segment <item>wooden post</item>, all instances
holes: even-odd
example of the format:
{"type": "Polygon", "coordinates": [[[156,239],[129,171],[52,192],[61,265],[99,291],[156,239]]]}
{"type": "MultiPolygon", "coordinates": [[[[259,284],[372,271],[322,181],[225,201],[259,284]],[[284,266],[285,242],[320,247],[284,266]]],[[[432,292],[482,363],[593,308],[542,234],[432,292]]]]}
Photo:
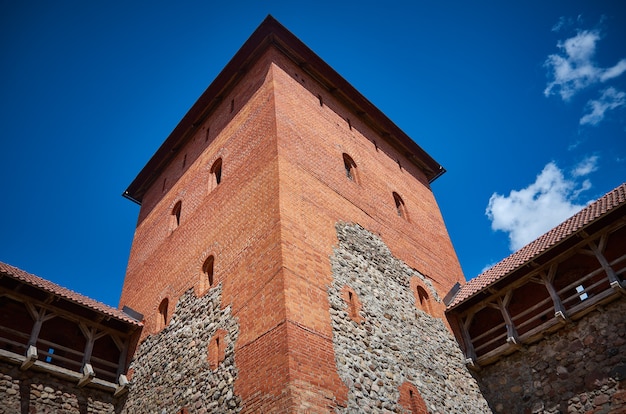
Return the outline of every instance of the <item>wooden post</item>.
{"type": "Polygon", "coordinates": [[[118,385],[115,390],[114,393],[114,397],[118,397],[128,391],[128,388],[129,382],[126,376],[122,374],[118,376],[118,385]]]}
{"type": "Polygon", "coordinates": [[[477,362],[477,356],[469,332],[469,326],[470,326],[475,313],[471,312],[463,321],[463,318],[459,318],[460,320],[459,326],[463,340],[465,343],[465,349],[466,363],[474,368],[478,369],[480,368],[477,362]]]}
{"type": "Polygon", "coordinates": [[[25,361],[21,364],[20,369],[20,370],[25,371],[29,369],[36,361],[38,358],[37,348],[33,345],[30,345],[27,350],[26,357],[27,357],[25,361]]]}
{"type": "Polygon", "coordinates": [[[90,364],[95,340],[96,340],[108,334],[105,332],[98,332],[97,328],[93,328],[86,326],[83,322],[79,322],[79,326],[83,334],[87,340],[84,351],[83,359],[81,364],[83,367],[90,364]]]}
{"type": "Polygon", "coordinates": [[[588,244],[597,259],[606,273],[609,281],[610,286],[614,289],[619,289],[623,290],[624,288],[616,274],[602,253],[606,245],[606,239],[607,235],[603,234],[600,239],[600,246],[596,246],[596,245],[593,241],[589,241],[588,244]]]}
{"type": "Polygon", "coordinates": [[[540,274],[541,279],[549,294],[552,300],[554,305],[555,317],[559,318],[563,321],[568,321],[568,314],[561,301],[552,283],[556,274],[558,264],[552,264],[549,269],[548,274],[542,271],[540,274]]]}
{"type": "Polygon", "coordinates": [[[517,344],[519,343],[519,339],[514,323],[511,318],[509,313],[507,307],[512,295],[512,291],[511,290],[506,293],[504,297],[498,297],[498,306],[504,318],[506,324],[507,332],[507,343],[517,344]]]}
{"type": "Polygon", "coordinates": [[[120,355],[118,360],[118,364],[117,375],[118,377],[123,374],[124,374],[129,345],[129,340],[127,337],[122,343],[122,340],[116,336],[112,335],[111,336],[114,342],[120,351],[120,355]]]}
{"type": "Polygon", "coordinates": [[[30,303],[25,303],[28,311],[35,322],[31,331],[31,334],[29,339],[28,346],[36,346],[38,338],[43,322],[52,319],[57,315],[50,314],[46,315],[46,310],[42,308],[40,312],[30,303]]]}
{"type": "Polygon", "coordinates": [[[95,376],[95,373],[92,366],[89,364],[85,364],[82,369],[83,375],[81,379],[79,381],[77,385],[80,389],[81,388],[88,384],[92,381],[95,376]]]}

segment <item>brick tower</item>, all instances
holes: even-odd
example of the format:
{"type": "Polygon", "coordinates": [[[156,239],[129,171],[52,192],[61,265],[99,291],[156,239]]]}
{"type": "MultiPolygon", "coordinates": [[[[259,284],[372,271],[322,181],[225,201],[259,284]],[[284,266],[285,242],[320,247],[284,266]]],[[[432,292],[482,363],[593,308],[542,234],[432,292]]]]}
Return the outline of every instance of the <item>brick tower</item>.
{"type": "Polygon", "coordinates": [[[426,412],[426,407],[462,406],[471,398],[479,399],[475,384],[465,369],[462,358],[442,321],[444,306],[440,298],[463,276],[429,184],[445,170],[337,73],[274,19],[268,16],[206,90],[123,194],[141,205],[120,304],[144,314],[145,328],[131,366],[133,383],[126,407],[127,412],[255,412],[325,412],[369,408],[374,411],[426,412]]]}

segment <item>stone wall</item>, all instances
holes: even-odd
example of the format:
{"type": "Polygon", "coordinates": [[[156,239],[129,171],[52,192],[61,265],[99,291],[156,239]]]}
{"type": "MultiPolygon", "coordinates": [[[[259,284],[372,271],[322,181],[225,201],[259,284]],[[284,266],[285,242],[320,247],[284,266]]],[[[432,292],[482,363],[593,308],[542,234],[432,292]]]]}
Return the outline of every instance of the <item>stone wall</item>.
{"type": "Polygon", "coordinates": [[[99,414],[118,412],[119,407],[123,404],[123,400],[114,399],[111,393],[107,393],[90,387],[78,388],[75,383],[71,383],[34,370],[22,371],[15,365],[0,362],[0,414],[16,414],[20,413],[39,414],[49,413],[62,414],[84,414],[88,413],[99,414]]]}
{"type": "Polygon", "coordinates": [[[234,383],[237,377],[237,370],[234,360],[234,348],[239,332],[239,328],[229,306],[221,310],[221,283],[202,296],[197,298],[192,288],[181,296],[176,306],[174,314],[165,328],[157,334],[150,336],[141,343],[131,363],[131,387],[123,413],[129,414],[156,413],[160,414],[186,412],[193,413],[235,413],[240,411],[241,400],[234,392],[234,383]],[[209,350],[215,338],[219,338],[226,343],[224,348],[217,351],[209,350]],[[211,363],[222,354],[215,369],[211,369],[211,363]]]}
{"type": "Polygon", "coordinates": [[[339,223],[336,227],[339,241],[331,260],[334,280],[328,291],[331,308],[334,347],[339,375],[349,389],[347,406],[342,412],[359,413],[412,412],[418,404],[420,395],[430,413],[486,413],[490,410],[476,382],[464,365],[464,358],[457,344],[441,319],[433,317],[418,308],[415,296],[411,289],[411,278],[419,278],[432,300],[441,301],[429,281],[418,272],[394,257],[386,246],[378,237],[357,225],[339,223]],[[409,404],[399,404],[400,388],[407,382],[413,385],[419,392],[409,404]],[[346,286],[356,294],[360,307],[359,318],[352,318],[350,305],[346,301],[346,286]]]}
{"type": "Polygon", "coordinates": [[[484,368],[477,374],[485,395],[495,412],[508,414],[523,413],[544,413],[548,414],[565,413],[626,413],[626,300],[621,298],[611,304],[598,308],[581,319],[568,325],[540,342],[527,347],[484,368]]]}

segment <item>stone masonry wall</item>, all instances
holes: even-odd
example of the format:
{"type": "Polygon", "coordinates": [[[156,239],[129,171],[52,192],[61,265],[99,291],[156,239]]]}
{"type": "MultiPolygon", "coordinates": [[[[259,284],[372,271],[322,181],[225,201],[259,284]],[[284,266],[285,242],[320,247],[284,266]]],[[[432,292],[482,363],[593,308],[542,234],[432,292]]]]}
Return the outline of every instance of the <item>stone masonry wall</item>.
{"type": "Polygon", "coordinates": [[[620,299],[598,309],[539,342],[527,347],[484,368],[476,374],[480,381],[486,397],[490,402],[495,412],[508,414],[525,413],[601,413],[626,414],[626,300],[620,299]]]}
{"type": "Polygon", "coordinates": [[[328,291],[331,308],[334,347],[339,375],[349,389],[347,407],[341,412],[358,413],[402,413],[416,411],[419,395],[408,407],[399,404],[400,387],[407,382],[415,386],[430,413],[488,413],[490,409],[481,394],[477,383],[465,367],[460,349],[441,319],[433,317],[418,308],[411,287],[410,278],[420,278],[432,300],[441,301],[430,283],[419,273],[394,257],[384,243],[376,236],[358,225],[340,223],[336,226],[339,242],[331,259],[334,280],[328,291]],[[356,294],[360,308],[360,323],[350,316],[353,311],[346,302],[346,286],[356,294]]]}
{"type": "Polygon", "coordinates": [[[20,413],[39,414],[53,413],[58,414],[79,414],[90,413],[95,414],[114,413],[123,404],[122,400],[114,399],[111,393],[107,393],[90,387],[78,388],[75,383],[71,383],[31,369],[27,371],[20,371],[18,366],[0,362],[0,414],[16,414],[20,413]]]}
{"type": "Polygon", "coordinates": [[[234,348],[239,332],[238,324],[232,314],[229,306],[221,310],[221,283],[202,296],[197,298],[192,288],[180,297],[171,320],[163,330],[149,337],[141,343],[130,366],[132,373],[131,386],[124,412],[129,414],[152,413],[160,414],[186,412],[193,413],[236,413],[240,411],[241,400],[234,392],[234,383],[237,377],[237,370],[234,360],[234,348]],[[223,360],[212,370],[209,356],[214,357],[222,353],[209,349],[210,340],[217,336],[226,343],[223,352],[223,360]]]}

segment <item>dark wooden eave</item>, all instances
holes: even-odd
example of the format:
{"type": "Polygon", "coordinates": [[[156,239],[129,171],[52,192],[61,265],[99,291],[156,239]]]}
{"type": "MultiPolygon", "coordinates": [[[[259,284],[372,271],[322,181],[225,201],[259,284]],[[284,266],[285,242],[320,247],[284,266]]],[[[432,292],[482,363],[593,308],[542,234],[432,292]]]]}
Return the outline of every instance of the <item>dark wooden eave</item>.
{"type": "Polygon", "coordinates": [[[424,172],[430,183],[445,172],[444,168],[439,164],[376,107],[302,42],[271,16],[268,16],[254,32],[191,108],[125,191],[123,196],[140,204],[147,190],[193,133],[228,94],[247,72],[252,65],[268,47],[274,46],[323,86],[337,99],[345,105],[424,172]]]}

